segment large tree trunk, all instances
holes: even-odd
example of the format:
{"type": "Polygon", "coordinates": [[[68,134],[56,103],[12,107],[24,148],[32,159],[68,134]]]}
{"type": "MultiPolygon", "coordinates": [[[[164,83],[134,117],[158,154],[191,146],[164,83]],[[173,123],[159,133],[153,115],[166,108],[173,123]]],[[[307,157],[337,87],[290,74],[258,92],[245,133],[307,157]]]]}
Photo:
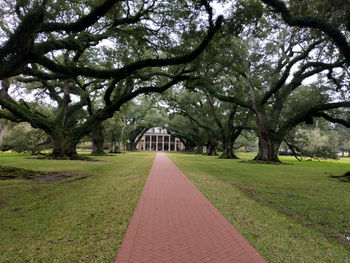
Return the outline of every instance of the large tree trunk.
{"type": "Polygon", "coordinates": [[[50,135],[52,141],[53,147],[52,157],[54,158],[61,159],[77,159],[78,157],[77,150],[76,152],[76,147],[78,143],[78,141],[73,138],[69,136],[64,136],[63,133],[59,133],[55,133],[50,135]]]}
{"type": "Polygon", "coordinates": [[[278,153],[281,142],[272,139],[271,136],[265,135],[259,135],[259,151],[257,155],[254,159],[255,160],[261,161],[276,162],[280,162],[279,158],[278,157],[278,153]]]}
{"type": "Polygon", "coordinates": [[[131,151],[137,150],[137,143],[135,142],[129,142],[128,144],[127,142],[126,149],[126,150],[131,151]]]}
{"type": "Polygon", "coordinates": [[[90,136],[92,140],[92,150],[91,155],[105,155],[105,153],[103,149],[104,143],[104,137],[103,130],[102,126],[95,126],[91,131],[90,136]]]}
{"type": "MultiPolygon", "coordinates": [[[[259,149],[258,153],[254,160],[258,161],[273,162],[279,163],[280,161],[278,157],[279,148],[282,142],[284,137],[279,140],[276,140],[276,131],[277,125],[275,121],[270,120],[270,116],[266,113],[262,111],[258,111],[257,108],[255,111],[257,120],[258,130],[258,135],[259,141],[258,145],[259,149]]],[[[287,133],[287,131],[284,132],[287,133]]]]}
{"type": "Polygon", "coordinates": [[[188,140],[184,142],[184,147],[185,147],[184,151],[193,152],[195,151],[196,144],[191,141],[188,140]]]}
{"type": "Polygon", "coordinates": [[[224,151],[222,155],[219,157],[222,159],[240,159],[234,154],[233,150],[233,146],[235,142],[241,133],[243,129],[236,129],[236,130],[232,128],[233,122],[232,120],[232,122],[228,124],[232,126],[229,126],[229,137],[224,140],[224,151]]]}
{"type": "Polygon", "coordinates": [[[219,157],[222,159],[240,159],[234,154],[233,149],[233,143],[231,142],[229,142],[224,145],[224,151],[222,155],[219,157]]]}
{"type": "Polygon", "coordinates": [[[118,147],[117,148],[117,143],[115,138],[113,135],[112,138],[110,142],[108,152],[111,153],[120,153],[120,151],[118,147]]]}
{"type": "Polygon", "coordinates": [[[210,142],[207,144],[206,155],[211,156],[217,156],[216,149],[217,145],[214,144],[210,142]]]}
{"type": "Polygon", "coordinates": [[[109,148],[108,152],[109,150],[109,153],[115,153],[116,151],[116,141],[111,141],[109,148]]]}

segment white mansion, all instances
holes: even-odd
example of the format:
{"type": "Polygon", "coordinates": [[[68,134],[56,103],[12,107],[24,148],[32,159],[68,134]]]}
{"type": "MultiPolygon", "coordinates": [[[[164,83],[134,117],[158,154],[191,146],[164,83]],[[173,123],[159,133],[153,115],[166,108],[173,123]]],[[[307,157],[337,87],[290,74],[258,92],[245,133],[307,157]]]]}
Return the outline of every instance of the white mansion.
{"type": "Polygon", "coordinates": [[[179,139],[174,137],[167,133],[166,129],[156,127],[148,130],[141,139],[137,145],[137,149],[140,150],[146,150],[171,151],[180,151],[185,148],[184,147],[183,143],[179,139]]]}

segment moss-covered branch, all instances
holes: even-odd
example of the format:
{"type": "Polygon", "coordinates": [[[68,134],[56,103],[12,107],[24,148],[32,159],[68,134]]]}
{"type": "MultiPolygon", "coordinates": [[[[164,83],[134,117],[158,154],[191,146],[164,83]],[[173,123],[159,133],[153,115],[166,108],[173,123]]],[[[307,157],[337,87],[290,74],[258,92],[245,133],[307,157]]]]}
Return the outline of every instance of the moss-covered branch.
{"type": "Polygon", "coordinates": [[[52,32],[65,31],[70,33],[83,31],[84,30],[90,26],[94,24],[102,17],[107,14],[107,13],[116,3],[122,1],[120,0],[106,0],[101,4],[92,9],[89,14],[86,15],[79,18],[76,22],[68,23],[55,23],[51,22],[43,23],[39,29],[37,29],[37,32],[52,32]]]}
{"type": "Polygon", "coordinates": [[[179,65],[188,63],[198,57],[208,44],[211,40],[222,24],[223,18],[222,16],[219,16],[216,21],[214,27],[209,28],[206,37],[202,41],[197,48],[185,55],[162,59],[158,58],[152,59],[146,59],[134,62],[127,65],[119,69],[106,70],[100,70],[87,67],[83,67],[65,66],[58,64],[47,58],[33,52],[32,57],[33,61],[38,63],[52,71],[58,73],[65,75],[67,77],[72,77],[81,76],[98,78],[103,79],[116,79],[117,81],[125,78],[137,70],[150,67],[157,67],[179,65]]]}
{"type": "Polygon", "coordinates": [[[24,122],[24,120],[23,119],[18,117],[7,110],[5,109],[0,109],[0,119],[4,119],[17,123],[24,122]]]}
{"type": "Polygon", "coordinates": [[[329,23],[322,19],[317,17],[309,16],[292,15],[283,1],[277,0],[260,0],[268,5],[272,7],[281,14],[283,19],[288,25],[293,26],[305,28],[310,28],[317,29],[321,31],[329,37],[335,44],[338,48],[340,52],[346,59],[349,64],[350,62],[350,46],[342,30],[337,28],[333,24],[329,23]]]}
{"type": "Polygon", "coordinates": [[[301,85],[303,80],[319,73],[325,70],[331,70],[338,67],[342,67],[345,63],[342,61],[337,61],[339,62],[331,63],[313,62],[309,62],[302,66],[299,70],[295,72],[293,77],[289,84],[285,86],[284,87],[282,91],[278,96],[278,100],[283,101],[285,100],[290,93],[301,85]],[[307,71],[308,68],[312,68],[311,70],[307,71]]]}
{"type": "Polygon", "coordinates": [[[350,128],[350,120],[347,120],[339,118],[334,117],[324,112],[319,112],[314,115],[316,117],[321,117],[333,123],[337,123],[341,124],[346,127],[349,128],[350,128]]]}
{"type": "Polygon", "coordinates": [[[95,45],[100,41],[107,38],[110,34],[109,33],[97,34],[92,34],[85,32],[80,34],[78,38],[71,36],[63,39],[55,40],[50,40],[40,43],[34,44],[32,51],[33,54],[38,55],[43,55],[51,51],[60,50],[71,50],[78,51],[83,49],[88,46],[95,45]]]}
{"type": "Polygon", "coordinates": [[[238,98],[233,96],[229,96],[221,94],[220,94],[214,90],[214,88],[207,86],[209,85],[204,85],[205,90],[210,94],[215,97],[219,100],[221,101],[234,103],[240,106],[251,109],[252,108],[252,104],[250,102],[242,100],[238,98]]]}
{"type": "Polygon", "coordinates": [[[301,123],[309,120],[310,118],[319,116],[323,117],[327,115],[321,112],[325,111],[344,107],[350,108],[350,102],[336,102],[338,103],[333,103],[321,104],[314,106],[309,109],[298,114],[291,119],[282,126],[280,128],[276,134],[276,138],[278,138],[283,139],[287,133],[289,131],[294,127],[301,123]]]}
{"type": "Polygon", "coordinates": [[[320,44],[320,41],[318,41],[313,43],[300,54],[293,59],[285,66],[285,70],[283,72],[281,76],[272,86],[268,92],[266,92],[260,102],[259,102],[261,106],[265,104],[270,98],[284,86],[287,80],[290,75],[292,67],[297,63],[307,58],[311,51],[319,44],[320,44]]]}
{"type": "MultiPolygon", "coordinates": [[[[8,110],[12,114],[17,118],[30,123],[32,127],[37,128],[39,128],[47,132],[51,132],[51,130],[53,127],[53,123],[52,123],[42,116],[42,115],[30,110],[25,106],[9,97],[6,97],[0,96],[0,104],[8,110]]],[[[4,114],[3,117],[5,117],[4,114]]]]}
{"type": "Polygon", "coordinates": [[[41,6],[37,6],[33,8],[33,11],[27,14],[18,26],[13,34],[9,38],[0,48],[0,80],[13,76],[24,64],[28,62],[31,51],[34,44],[34,40],[36,36],[35,31],[42,24],[44,17],[44,8],[41,6]]]}

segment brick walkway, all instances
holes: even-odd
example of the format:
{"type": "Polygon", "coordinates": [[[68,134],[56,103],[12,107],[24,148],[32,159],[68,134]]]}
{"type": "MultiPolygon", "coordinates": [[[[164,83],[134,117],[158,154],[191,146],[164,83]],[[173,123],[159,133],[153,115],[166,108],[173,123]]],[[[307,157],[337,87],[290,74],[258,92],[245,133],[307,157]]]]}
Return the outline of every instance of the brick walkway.
{"type": "Polygon", "coordinates": [[[216,262],[245,263],[250,262],[255,263],[266,262],[262,257],[231,224],[201,193],[183,174],[164,153],[159,152],[156,157],[154,163],[138,204],[131,221],[115,262],[121,263],[126,262],[182,262],[216,262]]]}

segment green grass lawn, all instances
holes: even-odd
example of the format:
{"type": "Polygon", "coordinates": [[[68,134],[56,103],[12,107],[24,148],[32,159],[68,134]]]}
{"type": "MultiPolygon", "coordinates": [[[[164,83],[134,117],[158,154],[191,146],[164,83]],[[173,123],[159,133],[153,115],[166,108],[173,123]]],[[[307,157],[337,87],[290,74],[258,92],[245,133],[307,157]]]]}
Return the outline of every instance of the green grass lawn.
{"type": "Polygon", "coordinates": [[[350,170],[350,159],[342,159],[338,161],[323,161],[299,162],[290,157],[281,157],[282,161],[290,165],[253,164],[245,161],[255,156],[250,154],[239,154],[240,160],[224,160],[213,157],[176,153],[167,154],[185,174],[206,196],[236,227],[263,256],[270,262],[334,262],[338,263],[350,262],[350,222],[350,183],[344,183],[330,177],[330,175],[341,175],[350,170]]]}
{"type": "MultiPolygon", "coordinates": [[[[0,165],[10,166],[50,172],[60,172],[90,176],[81,180],[66,179],[50,183],[25,180],[0,180],[0,262],[113,262],[154,159],[155,152],[134,152],[115,156],[93,157],[99,162],[42,160],[28,159],[29,155],[15,154],[0,154],[0,165]]],[[[328,161],[298,162],[289,157],[281,157],[282,161],[290,165],[253,164],[246,161],[254,155],[240,154],[241,160],[223,160],[213,157],[176,153],[167,154],[188,177],[261,253],[270,262],[350,262],[350,221],[350,183],[342,183],[329,175],[341,175],[350,170],[350,159],[343,159],[339,161],[328,161]]]]}
{"type": "Polygon", "coordinates": [[[0,262],[113,262],[134,210],[156,153],[132,153],[93,158],[101,160],[97,162],[50,160],[40,160],[28,159],[29,155],[0,153],[0,165],[17,167],[43,171],[56,171],[80,175],[88,175],[89,177],[82,180],[63,180],[50,183],[25,180],[0,180],[0,262]]]}

